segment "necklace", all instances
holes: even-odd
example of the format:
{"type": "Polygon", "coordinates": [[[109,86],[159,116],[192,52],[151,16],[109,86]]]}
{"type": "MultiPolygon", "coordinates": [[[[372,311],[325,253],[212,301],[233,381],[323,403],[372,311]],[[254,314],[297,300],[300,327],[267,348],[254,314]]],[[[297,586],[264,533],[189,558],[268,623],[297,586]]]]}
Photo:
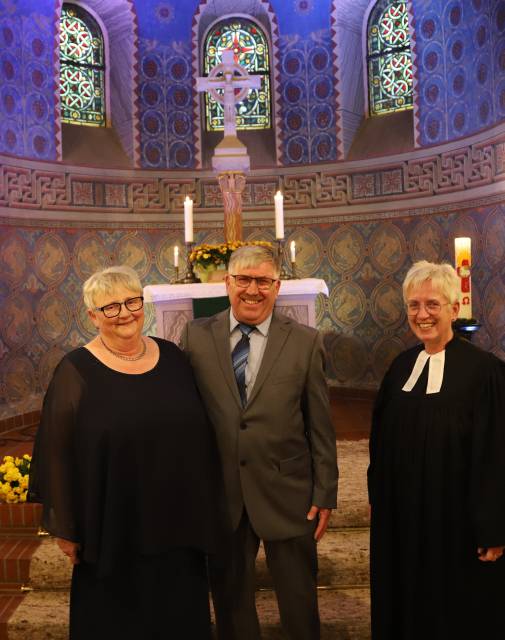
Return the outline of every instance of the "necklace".
{"type": "Polygon", "coordinates": [[[126,361],[136,361],[140,359],[145,355],[147,346],[145,341],[142,337],[142,348],[140,353],[136,355],[132,356],[128,356],[115,351],[108,346],[104,341],[100,335],[100,340],[103,345],[106,349],[108,351],[116,357],[126,361]]]}

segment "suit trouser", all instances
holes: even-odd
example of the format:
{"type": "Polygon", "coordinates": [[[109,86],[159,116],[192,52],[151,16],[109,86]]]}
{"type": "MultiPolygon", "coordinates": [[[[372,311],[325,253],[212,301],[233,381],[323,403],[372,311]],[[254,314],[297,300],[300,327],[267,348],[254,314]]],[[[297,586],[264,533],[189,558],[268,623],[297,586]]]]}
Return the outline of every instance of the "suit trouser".
{"type": "MultiPolygon", "coordinates": [[[[218,640],[259,640],[261,636],[255,601],[256,580],[255,573],[255,563],[260,541],[253,529],[245,510],[237,530],[233,533],[224,558],[220,563],[210,563],[210,579],[217,626],[218,640]]],[[[320,640],[320,625],[317,600],[317,547],[311,531],[308,535],[277,541],[263,541],[268,567],[273,580],[283,630],[288,640],[320,640]]]]}

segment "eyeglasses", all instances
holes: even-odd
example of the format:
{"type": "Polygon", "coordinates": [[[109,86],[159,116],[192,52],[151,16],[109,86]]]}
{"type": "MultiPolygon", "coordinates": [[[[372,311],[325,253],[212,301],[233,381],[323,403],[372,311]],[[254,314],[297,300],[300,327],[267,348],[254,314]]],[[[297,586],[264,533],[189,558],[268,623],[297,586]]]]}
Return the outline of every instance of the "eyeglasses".
{"type": "Polygon", "coordinates": [[[276,279],[265,277],[255,277],[243,275],[237,275],[229,274],[235,281],[236,286],[240,288],[247,289],[254,280],[258,289],[258,290],[265,291],[270,290],[272,286],[278,279],[276,279]]]}
{"type": "Polygon", "coordinates": [[[96,311],[101,311],[106,318],[112,318],[117,317],[121,313],[121,309],[123,304],[128,311],[133,312],[138,311],[143,308],[144,299],[142,295],[137,297],[130,298],[122,302],[113,302],[103,306],[95,308],[96,311]]]}
{"type": "Polygon", "coordinates": [[[425,303],[417,301],[408,301],[406,304],[406,308],[408,316],[413,316],[418,314],[422,307],[424,307],[425,311],[431,315],[436,315],[440,314],[442,307],[452,304],[450,303],[441,303],[435,300],[429,300],[425,303]]]}

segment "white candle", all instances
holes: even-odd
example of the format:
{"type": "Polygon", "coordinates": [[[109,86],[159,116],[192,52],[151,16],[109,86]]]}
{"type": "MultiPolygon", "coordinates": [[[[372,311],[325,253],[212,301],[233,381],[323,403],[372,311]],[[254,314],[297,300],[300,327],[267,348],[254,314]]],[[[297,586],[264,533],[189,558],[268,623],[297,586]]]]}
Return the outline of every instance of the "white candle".
{"type": "Polygon", "coordinates": [[[193,201],[187,195],[184,201],[184,217],[185,239],[185,243],[193,242],[194,238],[193,231],[193,201]]]}
{"type": "Polygon", "coordinates": [[[283,207],[283,195],[279,190],[274,197],[275,205],[275,227],[276,239],[284,239],[284,230],[283,207]]]}
{"type": "Polygon", "coordinates": [[[455,238],[455,265],[460,281],[460,289],[459,296],[460,308],[458,317],[466,319],[472,318],[471,280],[471,239],[467,237],[455,238]]]}
{"type": "Polygon", "coordinates": [[[290,250],[291,262],[294,263],[295,263],[296,257],[296,245],[294,240],[290,242],[290,250]]]}
{"type": "Polygon", "coordinates": [[[179,264],[179,248],[176,244],[176,246],[174,246],[174,267],[178,268],[179,264]]]}

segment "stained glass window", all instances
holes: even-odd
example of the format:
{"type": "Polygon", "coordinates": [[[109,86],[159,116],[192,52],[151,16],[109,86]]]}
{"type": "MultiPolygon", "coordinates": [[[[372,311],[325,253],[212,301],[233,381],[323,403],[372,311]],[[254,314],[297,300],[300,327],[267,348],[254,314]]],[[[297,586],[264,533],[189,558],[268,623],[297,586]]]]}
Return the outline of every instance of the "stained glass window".
{"type": "Polygon", "coordinates": [[[82,125],[105,126],[105,83],[104,42],[100,27],[91,15],[80,7],[70,4],[63,4],[60,25],[60,89],[62,121],[82,125]]]}
{"type": "Polygon", "coordinates": [[[412,108],[413,100],[412,75],[412,61],[408,21],[407,3],[400,1],[379,0],[370,14],[368,25],[368,73],[370,114],[373,115],[412,108]]]}
{"type": "MultiPolygon", "coordinates": [[[[204,75],[208,75],[215,66],[221,63],[222,51],[232,49],[234,53],[234,60],[245,68],[250,75],[259,75],[261,79],[260,89],[251,89],[243,100],[236,105],[236,124],[238,130],[268,129],[271,125],[270,82],[269,73],[270,68],[268,43],[264,34],[260,28],[250,21],[240,18],[232,18],[218,23],[211,29],[206,38],[204,50],[204,75]]],[[[206,127],[208,131],[218,131],[224,129],[223,107],[205,92],[205,107],[206,127]]],[[[222,89],[217,91],[222,95],[222,89]]]]}

